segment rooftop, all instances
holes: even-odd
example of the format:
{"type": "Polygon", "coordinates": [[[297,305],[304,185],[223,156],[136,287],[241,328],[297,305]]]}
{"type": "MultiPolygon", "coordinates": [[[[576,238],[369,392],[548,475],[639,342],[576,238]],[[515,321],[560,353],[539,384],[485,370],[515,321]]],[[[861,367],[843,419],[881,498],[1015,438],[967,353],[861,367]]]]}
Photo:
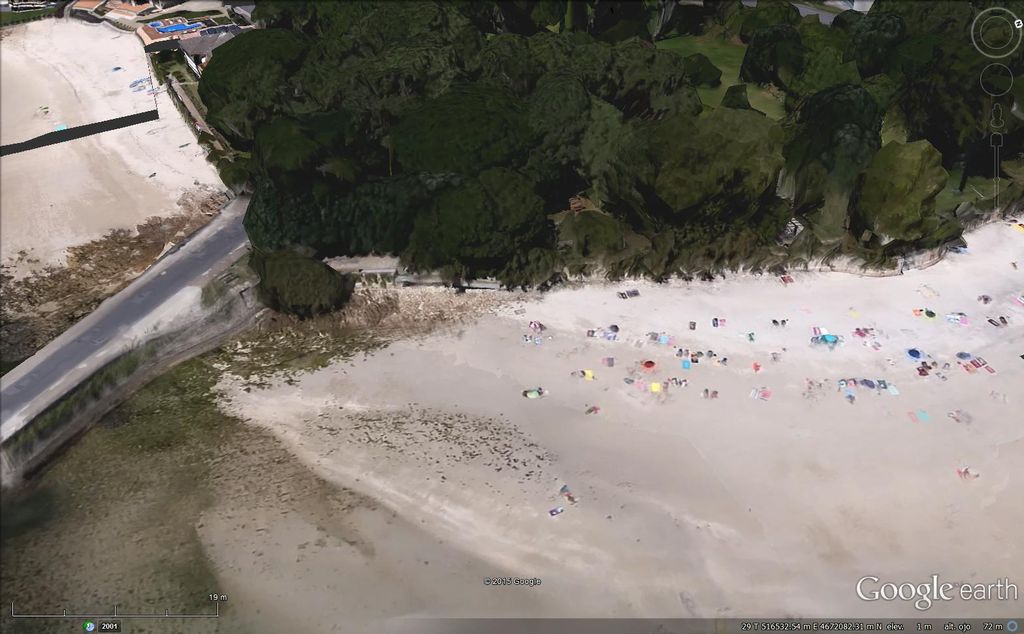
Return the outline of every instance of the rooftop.
{"type": "Polygon", "coordinates": [[[226,25],[207,29],[180,39],[180,47],[185,54],[195,56],[205,56],[210,54],[214,49],[230,40],[243,30],[235,25],[226,25]]]}

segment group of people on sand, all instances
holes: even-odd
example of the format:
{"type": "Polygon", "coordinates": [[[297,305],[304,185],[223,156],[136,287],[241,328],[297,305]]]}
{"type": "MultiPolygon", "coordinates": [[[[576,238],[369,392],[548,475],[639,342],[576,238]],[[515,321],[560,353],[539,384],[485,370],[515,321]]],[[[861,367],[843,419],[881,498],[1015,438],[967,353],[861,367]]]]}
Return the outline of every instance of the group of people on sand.
{"type": "Polygon", "coordinates": [[[703,358],[711,359],[715,365],[727,366],[728,362],[728,357],[719,357],[713,350],[701,351],[692,351],[687,348],[677,348],[675,355],[678,358],[689,358],[691,363],[696,364],[703,358]]]}

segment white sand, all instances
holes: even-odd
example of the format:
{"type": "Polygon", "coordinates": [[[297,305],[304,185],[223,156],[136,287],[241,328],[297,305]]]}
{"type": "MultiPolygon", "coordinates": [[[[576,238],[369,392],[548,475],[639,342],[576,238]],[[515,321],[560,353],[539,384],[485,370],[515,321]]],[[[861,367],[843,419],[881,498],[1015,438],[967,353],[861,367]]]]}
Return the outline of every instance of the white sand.
{"type": "MultiPolygon", "coordinates": [[[[490,316],[460,332],[396,343],[380,353],[300,377],[299,383],[243,392],[231,379],[222,383],[230,410],[275,433],[303,460],[328,480],[361,491],[412,523],[484,562],[492,574],[542,578],[541,588],[490,588],[504,603],[479,601],[482,580],[454,569],[440,577],[415,567],[403,572],[404,585],[391,587],[369,574],[373,559],[349,566],[337,547],[323,546],[316,557],[337,564],[333,573],[292,566],[267,570],[208,534],[213,560],[234,562],[222,571],[225,587],[255,595],[272,590],[287,601],[318,593],[330,574],[363,579],[363,592],[331,601],[303,622],[320,632],[343,611],[366,618],[381,611],[360,609],[364,599],[395,596],[392,615],[679,616],[914,616],[910,603],[863,603],[854,592],[857,579],[870,574],[886,581],[924,583],[934,573],[951,582],[989,583],[1007,577],[1024,589],[1024,546],[1018,536],[1024,521],[1024,417],[1020,416],[1024,366],[1024,308],[1012,299],[1024,290],[1024,235],[998,224],[968,236],[971,249],[924,271],[883,279],[836,274],[802,274],[787,288],[774,278],[739,277],[717,283],[603,285],[553,292],[515,312],[490,316]],[[664,369],[655,378],[687,377],[689,388],[671,387],[663,404],[623,383],[629,364],[652,358],[664,369]],[[678,345],[728,356],[727,368],[705,362],[683,371],[671,348],[645,342],[648,330],[675,334],[678,345]],[[846,403],[835,382],[845,377],[885,379],[899,387],[900,396],[858,388],[856,404],[846,403]],[[953,365],[945,380],[918,376],[904,352],[911,345],[953,365]],[[427,611],[401,601],[402,587],[436,587],[444,590],[427,611]],[[968,374],[955,365],[958,350],[982,356],[999,372],[968,374]],[[835,351],[808,346],[814,325],[846,337],[835,351]],[[615,324],[623,329],[616,343],[585,338],[584,329],[615,324]],[[522,342],[531,318],[549,326],[542,346],[522,342]],[[850,333],[855,326],[880,329],[878,351],[850,333]],[[803,399],[804,379],[832,380],[818,398],[803,399]],[[428,422],[439,411],[467,416],[446,429],[428,422]],[[543,400],[524,400],[519,392],[539,384],[552,392],[543,400]],[[559,499],[558,489],[564,482],[582,499],[576,506],[559,499]],[[969,314],[970,326],[952,325],[942,317],[953,310],[969,314]],[[749,390],[764,385],[774,390],[769,402],[748,398],[749,390]],[[568,376],[576,368],[593,368],[598,379],[590,383],[568,376]],[[973,416],[971,425],[957,424],[945,415],[958,408],[973,416]],[[995,328],[984,320],[987,315],[1010,317],[1010,327],[995,328]],[[495,450],[519,461],[517,471],[494,458],[495,450]],[[641,297],[621,301],[614,293],[639,287],[641,297]],[[931,421],[914,423],[906,413],[926,409],[931,421]],[[937,320],[911,315],[914,308],[932,308],[937,320]],[[961,480],[955,469],[966,466],[981,477],[961,480]],[[720,390],[718,401],[701,399],[704,387],[720,390]],[[711,328],[713,316],[728,318],[725,328],[711,328]],[[983,292],[995,298],[988,307],[975,300],[983,292]],[[556,505],[567,510],[554,519],[545,512],[556,505]],[[616,357],[614,369],[600,366],[604,356],[616,357]],[[785,329],[770,326],[773,318],[790,320],[785,329]],[[584,415],[590,404],[600,405],[600,414],[584,415]],[[750,366],[756,359],[765,367],[757,376],[750,366]],[[787,348],[776,364],[768,356],[787,348]]],[[[956,601],[932,606],[927,616],[1019,614],[1021,601],[956,601]]],[[[377,551],[403,548],[382,534],[377,551]]]]}
{"type": "Polygon", "coordinates": [[[6,30],[0,48],[0,94],[2,98],[0,140],[4,144],[24,141],[52,131],[60,124],[72,127],[159,108],[159,120],[9,156],[0,159],[0,255],[6,263],[24,250],[43,264],[62,263],[67,246],[85,243],[117,228],[131,228],[150,216],[169,216],[178,212],[177,202],[183,192],[201,185],[224,189],[213,167],[205,161],[205,154],[166,94],[152,96],[129,89],[131,81],[149,76],[149,67],[139,39],[107,25],[91,25],[75,20],[40,20],[6,30]],[[39,109],[48,106],[48,115],[39,109]]]}

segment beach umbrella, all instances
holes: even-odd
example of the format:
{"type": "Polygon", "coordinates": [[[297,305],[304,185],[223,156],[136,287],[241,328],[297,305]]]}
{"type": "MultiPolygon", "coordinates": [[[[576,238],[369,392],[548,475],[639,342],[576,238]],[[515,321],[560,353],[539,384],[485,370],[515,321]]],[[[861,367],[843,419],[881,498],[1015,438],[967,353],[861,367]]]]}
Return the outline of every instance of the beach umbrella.
{"type": "Polygon", "coordinates": [[[609,326],[609,329],[611,332],[618,333],[620,329],[619,328],[618,326],[613,324],[614,325],[609,326]]]}
{"type": "Polygon", "coordinates": [[[922,355],[921,351],[917,349],[912,348],[907,350],[907,355],[912,359],[916,360],[921,359],[923,355],[922,355]]]}
{"type": "Polygon", "coordinates": [[[826,334],[821,336],[821,341],[830,344],[838,342],[838,338],[836,335],[826,334]]]}
{"type": "Polygon", "coordinates": [[[966,361],[971,359],[973,355],[967,352],[959,352],[955,355],[958,359],[966,361]]]}
{"type": "Polygon", "coordinates": [[[645,360],[642,365],[646,369],[653,369],[656,367],[656,363],[654,361],[650,360],[645,360]]]}
{"type": "Polygon", "coordinates": [[[935,312],[929,309],[925,310],[925,316],[929,318],[933,318],[937,315],[936,314],[935,312]]]}

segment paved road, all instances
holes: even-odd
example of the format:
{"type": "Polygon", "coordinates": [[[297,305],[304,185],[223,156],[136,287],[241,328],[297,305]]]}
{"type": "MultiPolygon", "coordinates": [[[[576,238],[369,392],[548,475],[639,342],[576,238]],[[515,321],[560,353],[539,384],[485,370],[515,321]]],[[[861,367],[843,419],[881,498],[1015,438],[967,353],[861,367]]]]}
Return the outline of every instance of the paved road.
{"type": "Polygon", "coordinates": [[[0,379],[0,441],[5,441],[64,391],[98,368],[131,342],[127,335],[133,325],[183,289],[198,282],[207,273],[216,274],[237,259],[249,244],[241,222],[249,199],[241,196],[231,201],[217,217],[190,240],[166,255],[124,290],[106,301],[94,312],[0,379]]]}

